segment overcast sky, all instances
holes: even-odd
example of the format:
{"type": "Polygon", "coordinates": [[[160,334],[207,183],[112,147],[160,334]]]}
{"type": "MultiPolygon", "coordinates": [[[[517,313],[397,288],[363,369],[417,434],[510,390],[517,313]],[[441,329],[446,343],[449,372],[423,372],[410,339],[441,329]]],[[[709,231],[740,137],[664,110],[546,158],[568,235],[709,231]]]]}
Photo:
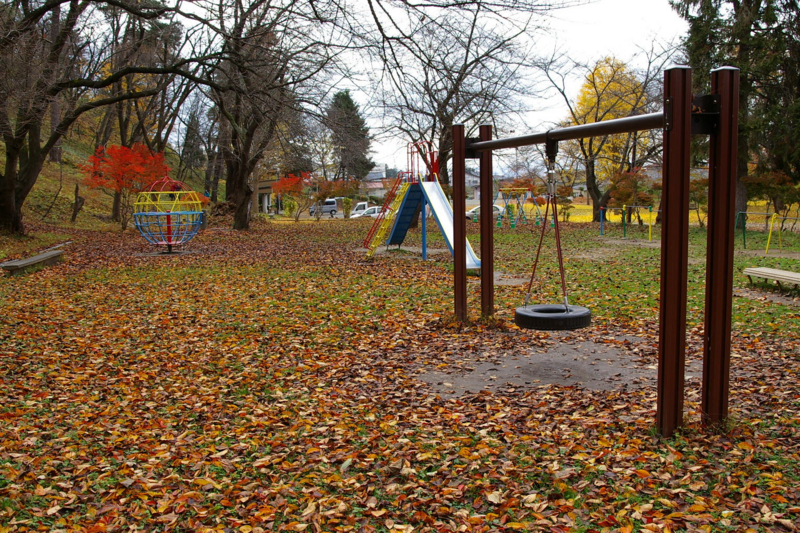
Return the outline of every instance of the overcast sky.
{"type": "MultiPolygon", "coordinates": [[[[538,39],[542,47],[542,55],[550,55],[555,47],[575,60],[590,62],[612,55],[624,61],[633,56],[641,47],[646,48],[655,40],[666,42],[674,40],[686,33],[687,25],[670,7],[668,0],[595,0],[592,4],[555,11],[548,24],[552,29],[551,36],[538,39]]],[[[391,167],[405,169],[405,142],[391,142],[373,143],[373,159],[379,164],[387,164],[391,167]]],[[[567,113],[563,103],[553,99],[549,107],[531,116],[530,126],[557,120],[567,113]]]]}

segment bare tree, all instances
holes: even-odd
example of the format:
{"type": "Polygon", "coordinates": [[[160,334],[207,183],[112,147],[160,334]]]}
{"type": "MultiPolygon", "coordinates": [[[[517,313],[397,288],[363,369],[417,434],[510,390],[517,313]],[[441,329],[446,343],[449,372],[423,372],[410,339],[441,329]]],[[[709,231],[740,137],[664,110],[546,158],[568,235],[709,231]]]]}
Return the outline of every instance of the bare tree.
{"type": "MultiPolygon", "coordinates": [[[[95,139],[95,146],[105,146],[115,134],[117,144],[130,148],[137,143],[145,144],[153,152],[164,152],[167,148],[168,140],[179,117],[180,108],[195,86],[191,81],[174,73],[166,75],[151,75],[131,72],[97,93],[104,96],[120,96],[134,87],[141,89],[151,88],[157,84],[163,85],[163,89],[153,96],[118,101],[113,105],[107,106],[95,139]]],[[[109,32],[110,68],[116,70],[137,65],[155,68],[177,61],[184,32],[182,26],[175,22],[150,21],[132,16],[125,10],[115,5],[109,5],[100,10],[109,32]]],[[[120,221],[121,196],[117,191],[114,195],[111,216],[114,221],[120,221]]]]}
{"type": "Polygon", "coordinates": [[[337,22],[343,15],[336,3],[305,0],[290,2],[220,0],[215,2],[196,2],[195,6],[205,9],[204,15],[196,17],[208,27],[209,38],[217,41],[222,59],[213,64],[208,64],[204,74],[208,89],[207,95],[216,105],[223,130],[228,129],[229,137],[221,146],[226,172],[227,199],[235,205],[234,229],[249,228],[253,173],[268,147],[275,139],[288,110],[317,105],[321,102],[320,87],[324,87],[322,79],[334,59],[343,37],[337,22]]]}
{"type": "Polygon", "coordinates": [[[524,107],[519,97],[529,85],[524,85],[524,72],[529,53],[524,36],[530,28],[527,22],[499,28],[497,19],[487,18],[483,3],[475,2],[472,9],[466,9],[467,2],[457,10],[435,13],[436,18],[430,18],[426,13],[412,7],[406,8],[402,16],[386,13],[382,17],[376,14],[374,19],[381,29],[381,41],[373,43],[372,49],[383,66],[380,78],[376,80],[381,98],[381,106],[390,127],[400,131],[411,141],[429,140],[439,149],[440,180],[449,184],[448,164],[452,149],[452,125],[458,123],[468,123],[472,129],[481,123],[494,123],[521,111],[524,107]]]}
{"type": "Polygon", "coordinates": [[[189,61],[177,58],[169,64],[152,66],[127,64],[113,69],[107,27],[99,22],[101,9],[111,4],[125,10],[129,15],[152,21],[174,12],[164,5],[122,0],[112,2],[44,1],[27,1],[19,0],[0,6],[0,69],[5,73],[0,82],[0,129],[6,155],[5,166],[0,177],[0,229],[23,234],[22,207],[37,179],[47,156],[77,119],[88,111],[116,103],[156,95],[165,88],[166,82],[160,75],[180,72],[189,61]],[[109,95],[101,92],[129,75],[138,73],[156,76],[154,82],[146,86],[128,86],[123,92],[109,95]],[[58,98],[61,106],[58,125],[45,129],[51,104],[58,98]],[[61,12],[58,33],[54,34],[54,23],[47,24],[48,16],[58,16],[58,8],[61,12]]]}

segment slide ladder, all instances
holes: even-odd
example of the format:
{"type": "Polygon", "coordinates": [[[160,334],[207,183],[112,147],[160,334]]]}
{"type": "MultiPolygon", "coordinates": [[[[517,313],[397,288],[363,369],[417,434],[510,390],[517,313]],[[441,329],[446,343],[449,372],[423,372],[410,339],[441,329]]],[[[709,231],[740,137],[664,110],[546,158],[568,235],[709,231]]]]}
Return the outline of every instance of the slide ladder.
{"type": "Polygon", "coordinates": [[[386,234],[393,223],[397,212],[402,204],[410,185],[409,183],[403,183],[398,191],[379,226],[372,237],[367,254],[367,258],[371,259],[380,244],[385,240],[386,234]]]}
{"type": "Polygon", "coordinates": [[[369,248],[372,241],[376,233],[382,224],[386,214],[395,198],[395,196],[400,185],[403,180],[402,173],[399,173],[391,189],[386,196],[381,210],[372,225],[363,243],[363,246],[369,248]]]}

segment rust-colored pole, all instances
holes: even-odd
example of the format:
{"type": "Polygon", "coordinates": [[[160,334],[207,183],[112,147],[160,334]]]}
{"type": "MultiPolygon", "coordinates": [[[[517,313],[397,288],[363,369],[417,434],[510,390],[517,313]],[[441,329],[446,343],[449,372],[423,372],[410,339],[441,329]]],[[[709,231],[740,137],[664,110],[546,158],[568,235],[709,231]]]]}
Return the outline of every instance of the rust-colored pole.
{"type": "Polygon", "coordinates": [[[452,127],[453,141],[452,168],[453,214],[453,236],[454,278],[454,310],[456,320],[462,323],[467,323],[467,286],[466,263],[466,221],[465,198],[465,173],[466,143],[464,126],[459,124],[452,127]]]}
{"type": "MultiPolygon", "coordinates": [[[[480,207],[481,263],[481,312],[484,317],[494,317],[494,283],[493,242],[493,208],[492,201],[493,183],[492,179],[493,169],[493,153],[490,149],[480,153],[480,207]]],[[[479,129],[480,141],[487,141],[492,139],[492,125],[481,125],[479,129]]]]}
{"type": "Polygon", "coordinates": [[[664,71],[665,120],[662,189],[662,222],[659,346],[658,389],[656,423],[661,436],[669,437],[682,424],[683,412],[684,379],[688,259],[689,185],[692,94],[691,87],[691,70],[687,67],[676,67],[664,71]]]}
{"type": "Polygon", "coordinates": [[[735,208],[738,135],[739,70],[730,66],[712,71],[711,92],[720,98],[719,108],[720,112],[716,132],[710,136],[709,173],[709,188],[705,320],[702,399],[701,404],[704,422],[709,425],[721,424],[728,417],[728,402],[730,367],[734,239],[735,233],[735,208]]]}

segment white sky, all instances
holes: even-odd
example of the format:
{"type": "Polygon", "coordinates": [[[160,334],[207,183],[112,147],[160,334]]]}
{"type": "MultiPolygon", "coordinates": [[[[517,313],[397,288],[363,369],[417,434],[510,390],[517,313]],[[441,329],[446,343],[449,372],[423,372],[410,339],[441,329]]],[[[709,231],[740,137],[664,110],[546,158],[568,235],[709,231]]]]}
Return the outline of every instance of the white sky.
{"type": "MultiPolygon", "coordinates": [[[[576,60],[590,62],[612,55],[623,61],[629,59],[639,51],[639,47],[646,48],[654,41],[669,42],[683,36],[687,29],[687,25],[670,6],[668,0],[594,0],[591,4],[555,11],[550,22],[551,36],[544,36],[536,41],[542,45],[542,55],[550,55],[556,48],[576,60]]],[[[373,143],[373,159],[379,164],[387,164],[392,167],[404,170],[406,155],[405,141],[386,141],[381,143],[373,143]]],[[[549,108],[534,114],[530,119],[529,126],[534,126],[563,117],[567,113],[563,103],[553,98],[549,103],[549,108]]],[[[536,107],[545,107],[538,103],[536,107]]]]}

